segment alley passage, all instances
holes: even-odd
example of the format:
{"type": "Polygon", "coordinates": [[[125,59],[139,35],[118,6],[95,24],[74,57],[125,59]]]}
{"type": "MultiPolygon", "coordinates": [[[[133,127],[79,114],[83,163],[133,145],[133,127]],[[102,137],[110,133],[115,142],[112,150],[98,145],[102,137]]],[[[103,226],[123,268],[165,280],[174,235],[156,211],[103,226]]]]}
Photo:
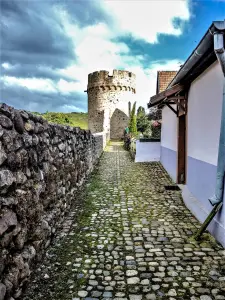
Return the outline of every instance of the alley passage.
{"type": "Polygon", "coordinates": [[[113,142],[105,151],[99,164],[79,198],[75,200],[74,206],[57,237],[53,246],[49,248],[45,260],[38,265],[24,299],[46,300],[111,299],[123,300],[156,299],[187,299],[196,300],[225,299],[225,251],[208,233],[200,243],[193,242],[191,237],[200,225],[184,205],[179,191],[166,191],[164,186],[172,183],[170,179],[159,163],[135,164],[130,158],[129,153],[125,152],[120,143],[113,142]]]}

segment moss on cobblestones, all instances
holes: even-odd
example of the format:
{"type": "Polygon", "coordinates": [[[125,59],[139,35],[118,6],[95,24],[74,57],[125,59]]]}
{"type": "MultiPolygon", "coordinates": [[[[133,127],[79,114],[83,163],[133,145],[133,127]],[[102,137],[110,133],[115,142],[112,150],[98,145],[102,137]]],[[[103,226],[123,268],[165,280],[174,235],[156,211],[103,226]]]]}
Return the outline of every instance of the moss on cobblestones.
{"type": "Polygon", "coordinates": [[[143,163],[135,164],[130,158],[129,154],[123,150],[121,143],[111,142],[102,156],[100,162],[83,190],[77,198],[71,212],[57,236],[54,245],[49,248],[45,260],[39,264],[23,300],[42,299],[55,300],[84,299],[88,300],[105,299],[125,300],[154,299],[178,299],[182,300],[225,299],[225,252],[208,233],[201,242],[194,242],[191,237],[200,225],[184,205],[179,191],[165,191],[164,186],[172,184],[171,180],[160,163],[143,163]]]}

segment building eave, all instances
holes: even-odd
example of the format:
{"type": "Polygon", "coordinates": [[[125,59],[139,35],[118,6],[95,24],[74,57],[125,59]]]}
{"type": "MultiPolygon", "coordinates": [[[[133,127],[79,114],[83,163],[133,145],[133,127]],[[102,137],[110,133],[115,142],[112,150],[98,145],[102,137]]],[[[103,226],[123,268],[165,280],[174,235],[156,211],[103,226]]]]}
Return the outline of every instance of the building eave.
{"type": "MultiPolygon", "coordinates": [[[[168,86],[166,90],[170,89],[170,88],[179,84],[183,86],[189,86],[192,81],[197,77],[214,62],[216,61],[216,56],[214,50],[213,35],[217,32],[225,32],[225,20],[223,21],[219,21],[213,22],[197,46],[188,58],[176,75],[173,79],[168,86]]],[[[151,107],[160,103],[163,99],[156,101],[156,95],[151,97],[147,107],[151,107]]],[[[158,100],[161,96],[157,98],[158,100]]]]}
{"type": "Polygon", "coordinates": [[[168,88],[160,93],[155,95],[156,96],[151,97],[151,103],[148,104],[148,108],[152,107],[161,103],[164,99],[173,95],[177,93],[179,93],[184,90],[184,86],[180,85],[182,84],[178,84],[172,87],[168,88]]]}

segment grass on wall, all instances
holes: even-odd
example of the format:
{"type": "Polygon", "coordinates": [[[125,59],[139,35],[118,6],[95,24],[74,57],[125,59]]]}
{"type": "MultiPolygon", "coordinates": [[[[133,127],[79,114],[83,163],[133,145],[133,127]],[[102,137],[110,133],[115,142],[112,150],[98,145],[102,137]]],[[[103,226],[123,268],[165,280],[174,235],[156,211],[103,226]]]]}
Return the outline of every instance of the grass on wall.
{"type": "Polygon", "coordinates": [[[82,129],[88,129],[88,114],[86,113],[79,113],[75,112],[69,113],[64,113],[50,112],[42,113],[34,112],[35,114],[40,115],[48,121],[48,122],[57,124],[66,125],[70,126],[79,127],[82,129]]]}

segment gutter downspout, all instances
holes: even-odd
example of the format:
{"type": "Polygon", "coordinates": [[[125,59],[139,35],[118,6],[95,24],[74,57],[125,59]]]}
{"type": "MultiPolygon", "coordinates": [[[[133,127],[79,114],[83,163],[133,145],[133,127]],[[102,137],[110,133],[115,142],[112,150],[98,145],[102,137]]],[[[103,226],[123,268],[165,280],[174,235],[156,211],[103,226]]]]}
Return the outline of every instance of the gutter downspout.
{"type": "Polygon", "coordinates": [[[219,32],[215,32],[214,35],[214,50],[221,67],[224,76],[223,93],[222,109],[221,124],[220,134],[219,149],[218,153],[217,172],[216,185],[215,194],[213,197],[209,199],[210,202],[213,206],[223,201],[224,188],[225,170],[225,56],[224,41],[224,37],[223,33],[219,32]]]}
{"type": "MultiPolygon", "coordinates": [[[[176,75],[169,84],[168,87],[170,87],[182,82],[183,80],[186,76],[199,62],[202,58],[207,52],[213,52],[213,48],[216,55],[217,55],[217,48],[215,48],[215,39],[214,37],[214,42],[212,38],[214,34],[220,34],[225,31],[225,20],[223,21],[214,21],[201,40],[198,45],[188,58],[176,75]]],[[[219,60],[218,56],[217,57],[219,60]]]]}

